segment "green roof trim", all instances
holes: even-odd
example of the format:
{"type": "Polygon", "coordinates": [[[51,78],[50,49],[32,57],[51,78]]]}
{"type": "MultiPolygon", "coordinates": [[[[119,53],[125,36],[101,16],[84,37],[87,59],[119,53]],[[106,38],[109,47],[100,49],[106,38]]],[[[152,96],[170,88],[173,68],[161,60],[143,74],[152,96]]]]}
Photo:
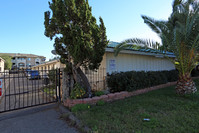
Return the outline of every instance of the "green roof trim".
{"type": "MultiPolygon", "coordinates": [[[[163,54],[165,54],[164,50],[163,52],[159,50],[147,48],[148,49],[143,48],[139,49],[131,48],[127,48],[126,50],[136,51],[148,53],[163,54]]],[[[107,47],[108,48],[114,48],[119,44],[121,43],[118,42],[110,41],[107,47]]],[[[175,56],[174,53],[170,52],[166,52],[166,55],[170,55],[175,56]]]]}

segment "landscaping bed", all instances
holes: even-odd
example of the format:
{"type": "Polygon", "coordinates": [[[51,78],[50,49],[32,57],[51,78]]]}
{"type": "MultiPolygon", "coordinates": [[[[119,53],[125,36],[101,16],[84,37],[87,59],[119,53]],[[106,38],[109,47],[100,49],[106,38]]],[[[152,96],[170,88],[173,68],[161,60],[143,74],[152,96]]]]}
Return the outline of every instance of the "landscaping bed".
{"type": "Polygon", "coordinates": [[[130,97],[125,99],[103,104],[95,106],[88,106],[88,109],[84,109],[84,111],[75,111],[74,114],[82,121],[84,125],[86,125],[94,131],[98,131],[100,133],[134,133],[132,132],[139,133],[149,133],[172,132],[182,133],[185,132],[194,133],[199,131],[199,112],[198,114],[199,108],[199,93],[193,95],[189,95],[182,97],[175,94],[175,87],[168,87],[162,89],[149,92],[138,96],[130,97]]]}
{"type": "Polygon", "coordinates": [[[176,84],[176,82],[170,82],[165,84],[159,85],[152,87],[147,88],[138,90],[131,92],[123,91],[119,92],[111,93],[105,95],[97,96],[91,98],[75,99],[67,98],[64,102],[64,106],[71,108],[72,107],[78,104],[93,104],[91,105],[95,104],[100,101],[109,102],[110,102],[126,98],[137,95],[145,93],[150,91],[155,90],[166,87],[171,86],[176,84]]]}

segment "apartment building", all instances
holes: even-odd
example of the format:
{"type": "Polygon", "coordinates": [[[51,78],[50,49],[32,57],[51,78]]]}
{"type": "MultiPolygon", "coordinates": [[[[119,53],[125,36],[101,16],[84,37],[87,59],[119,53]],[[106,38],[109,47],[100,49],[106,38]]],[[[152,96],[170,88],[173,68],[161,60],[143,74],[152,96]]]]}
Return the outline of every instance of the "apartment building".
{"type": "Polygon", "coordinates": [[[62,64],[59,59],[53,59],[53,60],[45,62],[41,64],[36,66],[32,66],[32,68],[31,66],[32,70],[45,70],[43,71],[47,70],[51,70],[59,68],[64,69],[65,68],[65,64],[62,64]]]}
{"type": "Polygon", "coordinates": [[[4,71],[4,67],[5,61],[4,59],[0,57],[0,72],[3,72],[4,71]]]}
{"type": "Polygon", "coordinates": [[[8,55],[12,57],[12,69],[23,69],[30,68],[30,67],[38,65],[43,63],[44,62],[45,62],[46,57],[32,54],[28,54],[16,53],[0,53],[2,55],[8,55]]]}

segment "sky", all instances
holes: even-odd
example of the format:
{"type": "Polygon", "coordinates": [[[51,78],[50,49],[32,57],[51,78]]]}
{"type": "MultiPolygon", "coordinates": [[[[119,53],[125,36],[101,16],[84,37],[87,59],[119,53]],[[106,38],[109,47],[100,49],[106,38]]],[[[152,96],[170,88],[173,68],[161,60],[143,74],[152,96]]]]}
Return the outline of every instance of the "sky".
{"type": "MultiPolygon", "coordinates": [[[[49,6],[48,1],[52,0],[1,0],[0,7],[0,53],[20,53],[33,54],[45,56],[47,60],[55,56],[50,51],[54,49],[53,44],[54,42],[52,41],[44,35],[45,28],[44,25],[44,12],[49,10],[49,6]]],[[[172,0],[89,0],[89,3],[92,8],[92,13],[98,21],[100,15],[103,19],[106,27],[107,37],[109,41],[113,41],[120,42],[126,39],[133,38],[141,38],[154,40],[160,42],[160,40],[156,34],[146,25],[140,15],[145,15],[153,18],[159,20],[167,20],[172,10],[172,0]]]]}

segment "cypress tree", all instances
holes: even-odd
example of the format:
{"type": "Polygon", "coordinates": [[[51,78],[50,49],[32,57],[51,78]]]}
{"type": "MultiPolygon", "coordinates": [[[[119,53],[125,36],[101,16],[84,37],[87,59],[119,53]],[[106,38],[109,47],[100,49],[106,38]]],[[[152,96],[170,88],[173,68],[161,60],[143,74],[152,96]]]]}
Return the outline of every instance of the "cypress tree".
{"type": "Polygon", "coordinates": [[[80,83],[83,87],[87,88],[89,94],[91,94],[91,88],[87,78],[83,72],[82,73],[81,66],[87,69],[94,70],[98,69],[102,60],[103,56],[105,52],[105,48],[108,43],[106,33],[106,29],[104,25],[103,19],[101,17],[99,18],[100,24],[98,25],[95,18],[92,14],[91,8],[89,5],[88,0],[52,0],[49,4],[50,11],[45,12],[45,35],[50,38],[54,40],[54,47],[58,55],[62,58],[60,59],[62,63],[66,64],[67,71],[72,73],[75,82],[80,83]]]}

